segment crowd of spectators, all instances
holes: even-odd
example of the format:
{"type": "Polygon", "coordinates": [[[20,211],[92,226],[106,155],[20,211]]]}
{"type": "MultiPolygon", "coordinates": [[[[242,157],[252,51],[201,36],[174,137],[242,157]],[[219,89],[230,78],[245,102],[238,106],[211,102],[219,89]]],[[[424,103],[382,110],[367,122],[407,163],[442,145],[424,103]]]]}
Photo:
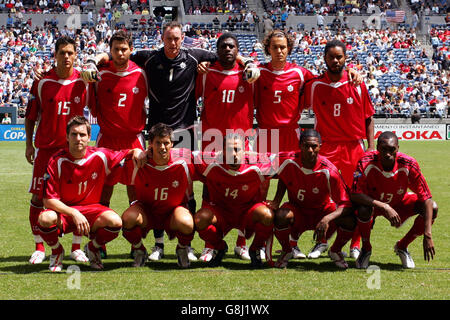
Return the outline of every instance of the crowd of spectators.
{"type": "Polygon", "coordinates": [[[432,15],[443,15],[447,14],[448,9],[449,10],[450,6],[447,0],[406,0],[409,5],[413,11],[414,11],[427,16],[432,15]]]}

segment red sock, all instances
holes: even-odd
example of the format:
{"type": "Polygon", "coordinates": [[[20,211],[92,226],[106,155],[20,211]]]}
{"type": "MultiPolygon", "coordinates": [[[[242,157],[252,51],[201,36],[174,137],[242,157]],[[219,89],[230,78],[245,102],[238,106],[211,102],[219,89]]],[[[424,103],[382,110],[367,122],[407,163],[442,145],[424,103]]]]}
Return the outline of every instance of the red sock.
{"type": "Polygon", "coordinates": [[[38,219],[41,212],[44,208],[41,206],[37,206],[32,203],[30,203],[29,212],[29,220],[32,233],[34,237],[35,245],[35,250],[38,251],[42,251],[44,252],[45,250],[42,237],[41,237],[38,223],[38,219]]]}
{"type": "Polygon", "coordinates": [[[142,229],[140,226],[136,226],[130,229],[128,229],[122,228],[122,233],[124,237],[127,241],[131,243],[133,249],[139,249],[143,246],[142,243],[142,229]]]}
{"type": "Polygon", "coordinates": [[[180,232],[176,232],[175,234],[177,238],[180,245],[183,246],[189,246],[194,237],[194,232],[188,235],[186,235],[180,232]]]}
{"type": "Polygon", "coordinates": [[[372,248],[370,241],[371,230],[372,226],[373,218],[372,216],[369,221],[361,221],[358,217],[357,220],[357,226],[359,230],[361,237],[363,247],[366,251],[370,251],[372,248]]]}
{"type": "Polygon", "coordinates": [[[80,235],[76,230],[73,234],[72,245],[72,252],[81,249],[82,235],[80,235]]]}
{"type": "Polygon", "coordinates": [[[249,249],[250,250],[257,250],[264,246],[266,241],[271,235],[273,231],[273,224],[266,226],[260,223],[255,223],[254,229],[255,231],[255,235],[252,243],[249,249]]]}
{"type": "Polygon", "coordinates": [[[342,247],[349,241],[354,233],[353,231],[348,231],[343,229],[339,227],[338,229],[337,227],[337,235],[335,240],[331,248],[329,249],[333,252],[340,252],[342,251],[342,247]]]}
{"type": "Polygon", "coordinates": [[[245,246],[246,244],[246,239],[244,235],[238,234],[238,236],[236,242],[236,246],[241,247],[241,246],[245,246]]]}
{"type": "Polygon", "coordinates": [[[358,226],[357,226],[354,231],[351,241],[350,248],[360,248],[360,244],[361,236],[358,226]]]}
{"type": "Polygon", "coordinates": [[[407,249],[408,245],[412,242],[419,236],[423,235],[424,233],[424,225],[425,225],[423,216],[419,215],[418,215],[413,224],[413,225],[406,235],[397,243],[398,248],[405,250],[407,249]]]}
{"type": "Polygon", "coordinates": [[[121,228],[104,227],[106,228],[102,228],[98,229],[94,235],[94,239],[90,242],[90,249],[93,249],[92,246],[96,248],[97,250],[104,245],[109,242],[115,239],[119,234],[121,228]]]}
{"type": "Polygon", "coordinates": [[[222,232],[218,232],[220,231],[213,225],[209,225],[208,227],[203,230],[199,231],[198,232],[201,239],[203,240],[215,249],[222,249],[218,247],[223,246],[222,242],[223,242],[222,232]]]}
{"type": "Polygon", "coordinates": [[[56,254],[60,252],[62,250],[62,246],[59,245],[58,229],[56,225],[54,225],[47,228],[40,226],[39,225],[39,229],[40,235],[45,242],[52,248],[52,254],[56,254]]]}
{"type": "MultiPolygon", "coordinates": [[[[277,239],[280,243],[284,252],[290,252],[292,247],[292,242],[294,242],[289,239],[291,228],[290,227],[283,229],[279,229],[275,228],[274,230],[274,234],[277,239]]],[[[295,241],[295,246],[297,245],[297,241],[295,241]]]]}
{"type": "Polygon", "coordinates": [[[292,248],[297,246],[298,244],[298,237],[294,237],[291,233],[289,236],[289,241],[291,249],[292,248]]]}

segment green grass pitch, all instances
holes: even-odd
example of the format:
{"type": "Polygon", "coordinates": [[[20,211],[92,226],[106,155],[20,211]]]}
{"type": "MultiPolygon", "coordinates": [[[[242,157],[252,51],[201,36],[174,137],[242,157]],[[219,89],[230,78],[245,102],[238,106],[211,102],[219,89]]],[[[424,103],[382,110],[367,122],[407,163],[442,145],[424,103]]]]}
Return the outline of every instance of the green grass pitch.
{"type": "MultiPolygon", "coordinates": [[[[422,238],[418,238],[409,248],[416,264],[416,270],[402,270],[399,258],[393,253],[393,246],[409,229],[413,220],[409,220],[400,229],[392,228],[384,218],[378,218],[372,235],[373,249],[371,263],[376,269],[370,272],[354,269],[354,261],[348,257],[350,269],[340,272],[325,254],[317,260],[292,260],[287,269],[274,269],[250,270],[247,261],[240,261],[232,253],[237,232],[231,232],[226,238],[230,248],[222,267],[211,269],[207,268],[200,262],[193,263],[189,270],[181,270],[177,267],[175,253],[176,242],[166,240],[166,258],[156,263],[148,262],[144,268],[132,269],[129,254],[130,246],[121,235],[108,245],[108,259],[104,260],[105,272],[92,272],[88,265],[73,262],[68,256],[72,235],[67,235],[61,240],[67,252],[63,272],[55,275],[48,271],[48,256],[42,265],[29,265],[28,260],[34,248],[28,220],[28,208],[30,197],[28,190],[31,173],[31,167],[24,158],[25,144],[20,142],[0,142],[0,193],[3,199],[0,211],[0,299],[40,300],[53,299],[92,299],[209,300],[281,300],[328,299],[398,300],[421,299],[446,300],[450,299],[450,240],[449,227],[450,177],[448,167],[450,160],[450,142],[400,142],[400,150],[417,158],[435,199],[439,206],[439,215],[433,227],[433,237],[436,249],[435,259],[429,263],[423,260],[422,238]],[[82,273],[69,273],[74,267],[82,273]]],[[[113,195],[111,207],[120,214],[127,208],[126,187],[118,185],[113,195]]],[[[311,230],[300,237],[299,246],[306,253],[313,246],[311,230]]],[[[203,243],[197,233],[192,244],[198,253],[203,249],[203,243]]],[[[195,187],[198,209],[200,205],[201,185],[196,182],[195,187]]],[[[154,241],[151,233],[145,241],[147,248],[151,248],[154,241]]],[[[276,183],[272,182],[269,197],[273,197],[276,183]]],[[[276,242],[275,250],[280,248],[276,242]]]]}

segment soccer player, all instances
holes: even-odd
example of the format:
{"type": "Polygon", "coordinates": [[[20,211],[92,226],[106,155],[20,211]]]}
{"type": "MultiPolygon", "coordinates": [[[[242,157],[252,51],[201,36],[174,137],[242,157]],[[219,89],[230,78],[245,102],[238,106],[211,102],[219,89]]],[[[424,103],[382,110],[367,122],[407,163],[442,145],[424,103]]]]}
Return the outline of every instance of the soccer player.
{"type": "MultiPolygon", "coordinates": [[[[321,149],[321,154],[330,160],[340,171],[347,186],[351,185],[357,160],[364,154],[365,148],[363,139],[367,139],[368,150],[374,150],[374,124],[373,119],[374,109],[367,89],[363,81],[358,87],[348,83],[348,72],[344,70],[346,58],[346,49],[345,44],[338,40],[327,41],[324,51],[324,58],[327,68],[326,72],[320,76],[306,83],[304,91],[305,107],[312,108],[315,114],[315,129],[321,134],[323,141],[321,149]]],[[[359,235],[356,230],[350,246],[350,255],[356,259],[359,254],[359,235]]],[[[317,243],[310,256],[317,257],[328,248],[327,243],[317,243]]]]}
{"type": "Polygon", "coordinates": [[[274,233],[282,247],[282,252],[275,264],[278,267],[286,267],[293,254],[289,237],[292,233],[296,239],[306,230],[315,230],[314,237],[316,241],[326,241],[337,230],[337,237],[329,252],[329,256],[339,268],[349,268],[340,250],[351,237],[356,224],[349,196],[349,191],[336,167],[323,156],[319,154],[321,146],[321,137],[317,131],[310,129],[303,132],[300,137],[300,150],[295,152],[280,153],[278,176],[279,182],[275,198],[272,203],[273,207],[278,208],[287,188],[289,201],[281,206],[275,213],[274,223],[275,227],[274,233]]]}
{"type": "MultiPolygon", "coordinates": [[[[255,83],[255,97],[256,117],[258,124],[258,136],[255,150],[263,153],[267,151],[273,153],[297,150],[299,145],[299,129],[298,125],[302,108],[300,97],[305,83],[314,77],[310,71],[286,60],[293,50],[294,41],[287,32],[280,30],[274,30],[267,35],[263,42],[265,54],[271,56],[271,61],[260,65],[260,77],[255,83]]],[[[298,239],[292,239],[293,259],[301,259],[306,257],[297,246],[298,239]]],[[[349,81],[358,85],[362,80],[361,75],[349,68],[348,75],[349,81]]]]}
{"type": "Polygon", "coordinates": [[[122,183],[135,186],[136,199],[122,215],[123,227],[123,235],[131,244],[134,250],[134,261],[133,266],[138,267],[144,266],[148,254],[143,242],[149,230],[156,228],[160,230],[165,230],[170,239],[177,237],[178,241],[176,252],[179,267],[186,268],[190,266],[190,261],[188,257],[188,247],[194,235],[194,224],[193,217],[187,207],[188,198],[192,191],[192,183],[195,172],[191,159],[191,153],[189,149],[173,149],[173,131],[169,126],[162,124],[156,124],[149,130],[149,150],[150,158],[143,168],[137,167],[132,161],[127,161],[124,167],[124,177],[122,183]]]}
{"type": "Polygon", "coordinates": [[[58,235],[69,233],[77,230],[79,234],[89,236],[91,240],[85,247],[85,251],[88,257],[92,268],[98,270],[103,269],[99,248],[103,245],[117,237],[122,225],[120,216],[108,207],[99,204],[104,182],[110,172],[114,170],[126,156],[132,155],[135,160],[143,151],[139,149],[116,151],[88,146],[91,135],[91,127],[87,119],[81,116],[75,116],[67,123],[67,135],[68,147],[59,151],[52,156],[48,165],[42,192],[45,209],[40,213],[37,222],[41,236],[52,249],[49,268],[53,272],[58,272],[62,270],[63,264],[64,250],[58,239],[58,235]]]}
{"type": "Polygon", "coordinates": [[[223,152],[218,153],[215,160],[209,161],[204,160],[199,164],[195,164],[197,172],[207,189],[208,197],[203,200],[202,207],[195,213],[194,218],[195,225],[201,239],[205,241],[207,250],[212,253],[207,266],[214,267],[219,266],[229,247],[223,239],[230,230],[235,228],[243,231],[247,239],[255,235],[249,250],[249,254],[251,261],[251,266],[257,268],[263,265],[260,253],[267,239],[271,236],[273,227],[273,211],[263,203],[260,187],[262,182],[270,177],[272,166],[270,161],[251,163],[249,157],[245,155],[245,138],[241,135],[233,133],[226,135],[223,141],[223,152]]]}
{"type": "MultiPolygon", "coordinates": [[[[223,33],[217,41],[217,51],[218,61],[211,65],[208,72],[197,77],[196,94],[198,98],[202,97],[203,105],[201,114],[202,150],[207,151],[222,150],[223,144],[222,137],[225,137],[227,129],[242,130],[242,134],[246,135],[250,135],[253,127],[254,107],[254,85],[249,83],[243,79],[244,67],[237,63],[239,44],[236,36],[230,33],[223,33]]],[[[238,236],[234,250],[236,255],[245,260],[250,260],[246,243],[245,236],[241,230],[238,230],[238,236]]],[[[205,248],[202,253],[200,259],[209,260],[211,251],[205,248]],[[209,254],[209,258],[204,256],[209,254]]],[[[203,197],[208,197],[204,191],[203,197]]],[[[246,143],[248,146],[248,139],[246,143]]]]}
{"type": "Polygon", "coordinates": [[[424,259],[429,261],[435,256],[435,250],[432,238],[432,225],[437,216],[438,208],[432,197],[430,190],[417,162],[414,158],[400,152],[397,136],[393,132],[385,131],[378,138],[376,151],[367,152],[359,161],[356,168],[351,197],[352,201],[358,205],[357,214],[357,221],[362,239],[362,248],[360,256],[356,261],[357,268],[368,268],[372,251],[370,238],[373,221],[377,216],[383,216],[390,221],[391,225],[398,228],[410,217],[417,215],[413,225],[403,238],[395,244],[394,251],[400,258],[403,268],[414,268],[415,264],[408,250],[408,245],[418,237],[423,235],[423,241],[424,259]],[[407,192],[408,188],[413,192],[407,192]]]}
{"type": "MultiPolygon", "coordinates": [[[[37,219],[43,208],[43,202],[41,197],[43,178],[49,160],[52,155],[67,144],[65,128],[68,121],[74,116],[83,114],[83,109],[88,105],[89,87],[80,76],[80,72],[74,69],[74,62],[77,56],[75,39],[67,37],[60,37],[55,43],[55,54],[56,66],[47,73],[39,80],[35,80],[33,84],[25,118],[26,142],[25,156],[28,162],[33,165],[33,173],[29,191],[32,195],[29,214],[30,223],[35,242],[36,248],[29,261],[33,264],[41,263],[45,258],[45,248],[37,227],[37,219]],[[37,126],[36,132],[33,145],[34,130],[37,126]]],[[[80,248],[81,236],[75,234],[71,257],[77,261],[87,261],[87,257],[80,248]]]]}

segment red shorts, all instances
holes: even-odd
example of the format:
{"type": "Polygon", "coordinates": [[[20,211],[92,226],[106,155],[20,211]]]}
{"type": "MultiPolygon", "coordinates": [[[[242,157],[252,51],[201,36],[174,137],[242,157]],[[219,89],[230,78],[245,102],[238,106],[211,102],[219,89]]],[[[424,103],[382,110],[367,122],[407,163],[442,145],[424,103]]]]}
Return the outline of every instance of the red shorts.
{"type": "Polygon", "coordinates": [[[131,149],[138,148],[145,151],[145,139],[142,133],[140,133],[135,136],[127,137],[123,137],[111,136],[105,135],[100,132],[98,135],[96,145],[98,147],[102,147],[110,149],[117,151],[125,149],[131,149]]]}
{"type": "MultiPolygon", "coordinates": [[[[409,218],[413,216],[418,214],[415,209],[416,204],[418,200],[418,196],[414,193],[409,192],[407,193],[406,193],[401,203],[392,206],[392,207],[399,215],[401,219],[401,224],[402,224],[409,218]]],[[[383,211],[383,210],[376,208],[373,213],[373,217],[375,218],[379,216],[384,216],[383,211]]]]}
{"type": "Polygon", "coordinates": [[[203,201],[202,208],[205,208],[211,210],[217,219],[217,223],[216,225],[223,233],[224,238],[227,233],[233,229],[237,229],[243,232],[247,238],[251,237],[254,231],[255,230],[250,231],[249,226],[253,225],[253,216],[252,214],[255,209],[261,206],[265,206],[265,203],[257,203],[252,206],[248,209],[238,212],[236,211],[230,212],[220,207],[209,202],[203,201]]]}
{"type": "Polygon", "coordinates": [[[145,205],[143,202],[137,201],[132,204],[139,206],[143,210],[145,215],[147,219],[147,226],[143,230],[143,238],[145,238],[149,231],[153,229],[160,230],[165,230],[169,238],[172,239],[176,236],[176,232],[170,229],[170,221],[173,213],[176,209],[180,207],[184,208],[188,210],[187,205],[176,206],[173,210],[163,213],[156,213],[155,215],[155,210],[149,206],[145,205]]]}
{"type": "Polygon", "coordinates": [[[45,149],[41,148],[37,148],[35,151],[32,178],[29,189],[29,192],[38,196],[41,200],[43,196],[42,192],[43,178],[47,168],[49,160],[50,160],[51,156],[62,148],[51,148],[45,149]]]}
{"type": "MultiPolygon", "coordinates": [[[[107,211],[114,211],[108,207],[98,204],[90,204],[92,205],[76,206],[71,206],[71,208],[77,209],[82,214],[86,217],[91,228],[95,222],[101,214],[107,211]]],[[[67,234],[76,231],[77,229],[71,217],[67,215],[58,213],[58,215],[60,218],[62,226],[62,233],[67,234]]],[[[41,212],[50,211],[55,211],[53,210],[47,209],[41,212]]]]}
{"type": "Polygon", "coordinates": [[[268,152],[273,153],[283,152],[294,151],[299,149],[299,127],[286,127],[284,128],[270,129],[262,128],[258,129],[258,134],[254,151],[262,153],[268,152]],[[278,135],[273,131],[278,129],[278,135]]]}
{"type": "Polygon", "coordinates": [[[358,162],[365,152],[364,140],[354,140],[356,141],[341,142],[323,142],[320,150],[320,154],[328,158],[340,171],[347,186],[351,187],[353,180],[353,175],[356,169],[357,162],[358,162]]]}
{"type": "Polygon", "coordinates": [[[308,230],[315,230],[317,225],[324,216],[336,210],[336,204],[333,202],[328,203],[325,207],[321,208],[300,208],[296,205],[290,202],[286,202],[280,207],[291,210],[294,214],[294,223],[291,229],[291,233],[297,238],[304,232],[308,230]]]}

